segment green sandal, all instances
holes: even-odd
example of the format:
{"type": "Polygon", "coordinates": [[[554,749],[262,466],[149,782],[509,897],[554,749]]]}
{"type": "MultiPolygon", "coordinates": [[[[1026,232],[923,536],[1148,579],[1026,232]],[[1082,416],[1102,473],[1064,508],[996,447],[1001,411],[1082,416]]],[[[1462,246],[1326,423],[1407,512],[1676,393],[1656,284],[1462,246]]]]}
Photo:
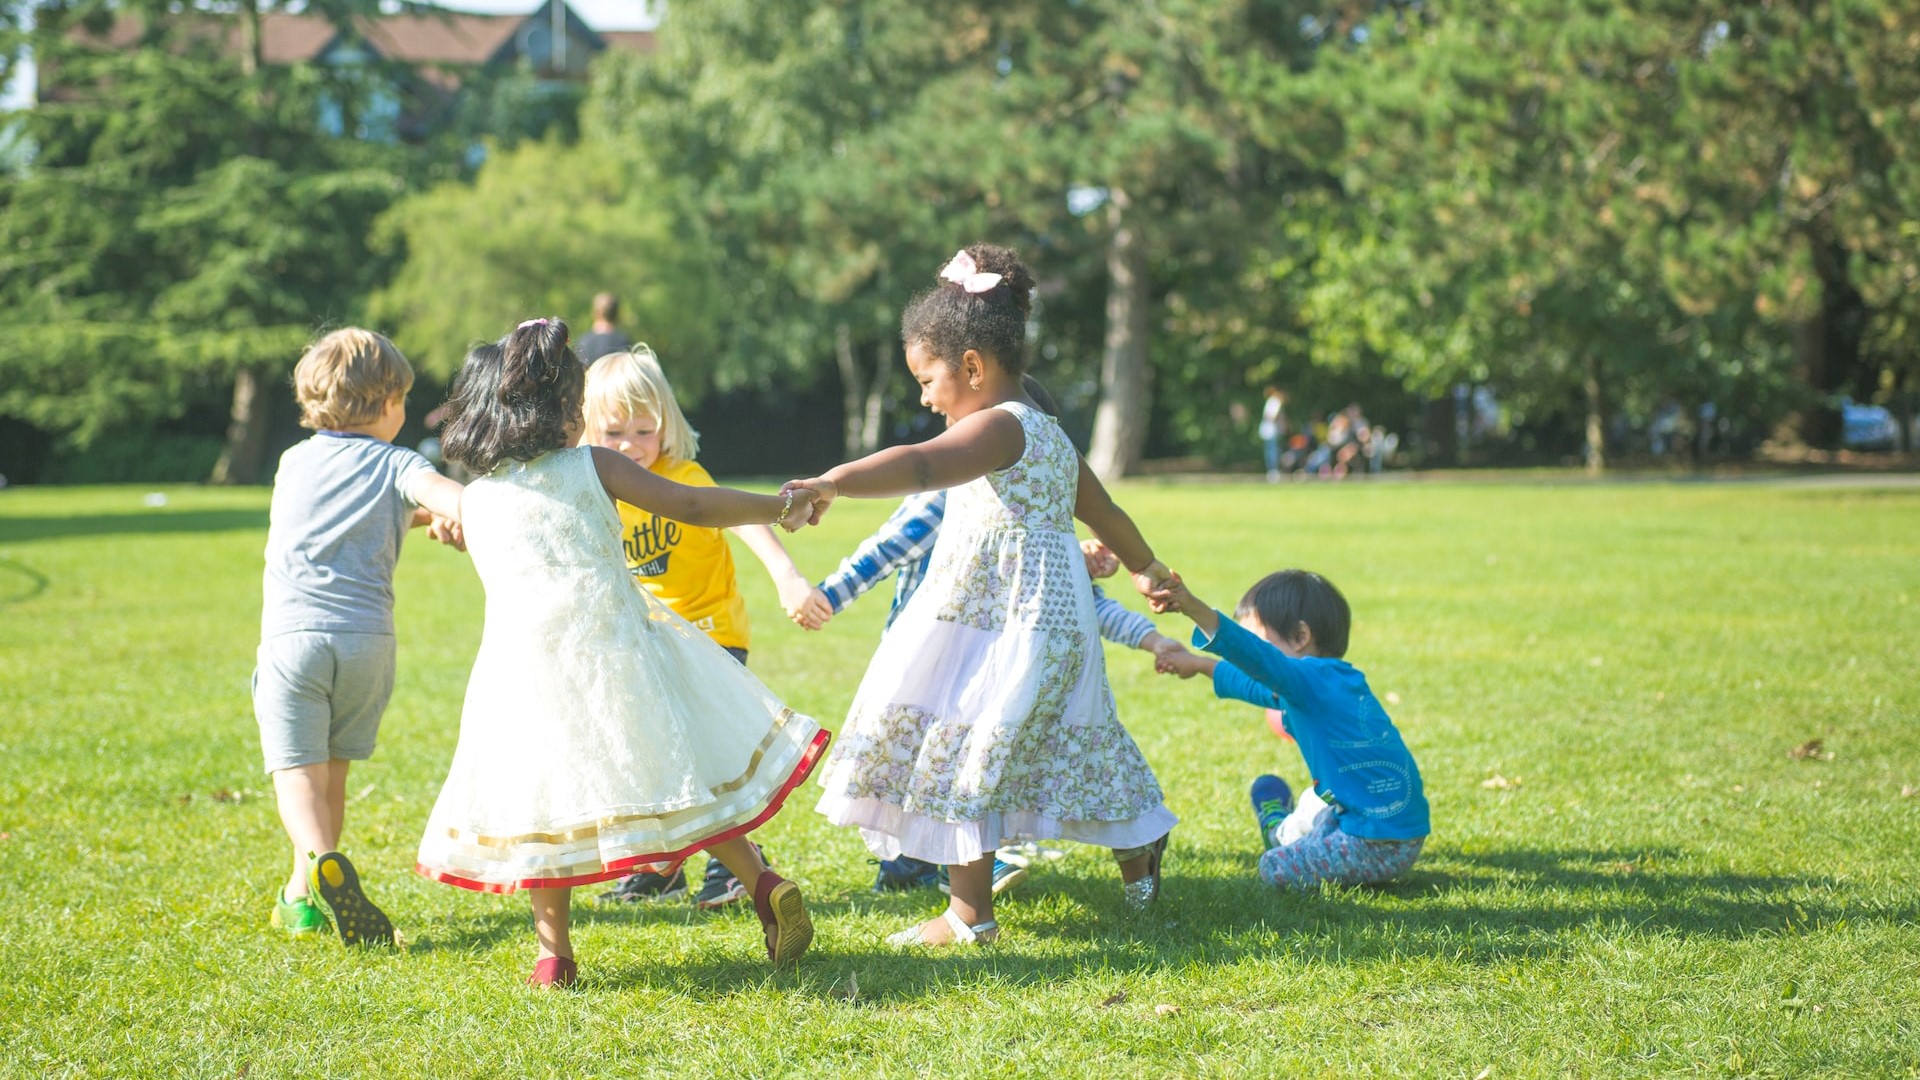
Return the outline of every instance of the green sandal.
{"type": "Polygon", "coordinates": [[[390,946],[394,944],[394,929],[388,917],[366,897],[361,888],[357,873],[348,859],[338,852],[329,852],[315,858],[309,869],[309,882],[313,892],[331,913],[343,942],[348,945],[377,944],[390,946]]]}
{"type": "Polygon", "coordinates": [[[308,895],[289,900],[282,894],[277,894],[275,908],[270,920],[273,927],[286,931],[289,936],[299,938],[322,933],[331,928],[326,916],[308,895]]]}

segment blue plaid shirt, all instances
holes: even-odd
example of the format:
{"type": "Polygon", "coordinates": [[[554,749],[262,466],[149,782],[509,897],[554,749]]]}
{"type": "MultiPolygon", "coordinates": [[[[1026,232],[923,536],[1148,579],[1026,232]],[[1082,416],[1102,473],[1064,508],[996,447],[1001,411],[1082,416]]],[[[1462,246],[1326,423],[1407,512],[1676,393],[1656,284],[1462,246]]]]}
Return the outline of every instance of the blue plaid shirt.
{"type": "MultiPolygon", "coordinates": [[[[923,580],[944,516],[947,492],[943,490],[908,496],[880,528],[858,546],[820,586],[835,614],[890,575],[896,574],[895,595],[885,624],[889,627],[923,580]]],[[[1131,611],[1094,585],[1095,611],[1101,637],[1127,647],[1135,647],[1156,628],[1148,618],[1131,611]]]]}

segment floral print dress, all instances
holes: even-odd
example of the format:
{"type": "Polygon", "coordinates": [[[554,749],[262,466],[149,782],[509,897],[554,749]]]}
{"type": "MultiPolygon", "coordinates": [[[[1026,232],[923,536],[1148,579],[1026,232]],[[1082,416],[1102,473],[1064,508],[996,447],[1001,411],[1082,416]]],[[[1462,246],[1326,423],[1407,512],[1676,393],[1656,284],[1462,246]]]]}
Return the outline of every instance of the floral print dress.
{"type": "Polygon", "coordinates": [[[942,864],[967,864],[1008,842],[1060,838],[1120,849],[1152,843],[1176,824],[1149,765],[1119,719],[1106,677],[1092,590],[1072,522],[1080,465],[1078,453],[1052,418],[1022,402],[997,405],[1020,420],[1027,443],[1016,464],[953,489],[927,575],[877,650],[822,774],[821,812],[836,824],[858,826],[872,853],[884,859],[905,855],[942,864]]]}

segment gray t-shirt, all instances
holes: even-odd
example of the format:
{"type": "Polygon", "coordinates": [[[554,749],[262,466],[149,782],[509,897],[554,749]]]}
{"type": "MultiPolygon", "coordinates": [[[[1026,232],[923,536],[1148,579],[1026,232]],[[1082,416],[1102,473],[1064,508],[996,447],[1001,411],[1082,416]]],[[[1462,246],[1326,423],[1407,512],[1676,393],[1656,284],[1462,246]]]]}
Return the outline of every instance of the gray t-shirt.
{"type": "Polygon", "coordinates": [[[393,634],[393,573],[415,504],[411,486],[433,468],[419,453],[367,436],[322,432],[288,449],[280,460],[272,495],[263,590],[262,639],[296,630],[393,634]]]}

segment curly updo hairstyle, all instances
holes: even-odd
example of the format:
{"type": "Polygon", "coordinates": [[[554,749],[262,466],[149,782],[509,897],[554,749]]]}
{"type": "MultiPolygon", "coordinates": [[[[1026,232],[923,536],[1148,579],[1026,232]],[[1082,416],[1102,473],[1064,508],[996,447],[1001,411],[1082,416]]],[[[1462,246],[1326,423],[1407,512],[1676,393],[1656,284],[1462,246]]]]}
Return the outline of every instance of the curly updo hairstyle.
{"type": "Polygon", "coordinates": [[[910,302],[902,317],[902,344],[922,343],[936,357],[956,367],[967,349],[973,349],[997,362],[1015,377],[1025,372],[1026,325],[1029,320],[1034,279],[1029,269],[1011,249],[989,244],[974,244],[965,249],[980,273],[1001,274],[1001,281],[981,293],[969,293],[961,283],[944,280],[910,302]]]}
{"type": "Polygon", "coordinates": [[[442,440],[443,456],[483,475],[509,459],[526,461],[569,444],[569,431],[581,421],[584,392],[583,368],[568,345],[569,329],[561,319],[555,318],[525,322],[497,343],[479,345],[470,350],[455,381],[442,440]]]}

